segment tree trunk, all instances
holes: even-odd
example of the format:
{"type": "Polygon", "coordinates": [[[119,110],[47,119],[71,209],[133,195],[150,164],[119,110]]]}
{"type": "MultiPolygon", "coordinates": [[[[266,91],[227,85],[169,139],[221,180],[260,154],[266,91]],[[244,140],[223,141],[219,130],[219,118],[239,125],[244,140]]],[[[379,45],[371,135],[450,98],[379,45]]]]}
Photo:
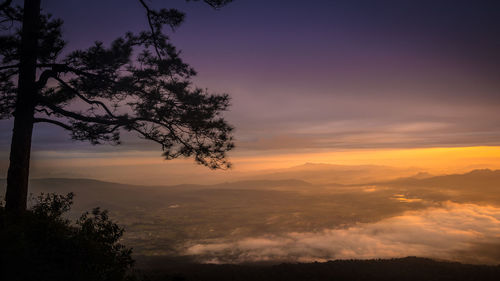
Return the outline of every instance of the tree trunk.
{"type": "Polygon", "coordinates": [[[37,91],[36,78],[37,49],[40,25],[40,0],[24,0],[24,9],[21,44],[19,52],[20,54],[17,101],[14,116],[14,124],[10,155],[10,165],[8,170],[6,196],[6,210],[11,213],[16,214],[20,214],[26,210],[28,189],[30,158],[32,132],[33,128],[34,110],[36,104],[35,97],[37,91]]]}

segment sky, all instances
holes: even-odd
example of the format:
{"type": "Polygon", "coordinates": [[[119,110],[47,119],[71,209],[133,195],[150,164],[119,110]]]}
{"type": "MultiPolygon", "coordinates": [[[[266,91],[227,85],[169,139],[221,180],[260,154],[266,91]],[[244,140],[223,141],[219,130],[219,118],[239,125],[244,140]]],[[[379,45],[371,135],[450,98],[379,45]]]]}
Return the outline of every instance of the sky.
{"type": "MultiPolygon", "coordinates": [[[[122,146],[95,146],[71,141],[65,131],[45,125],[36,125],[33,142],[32,176],[87,177],[123,182],[122,171],[135,171],[135,181],[151,184],[181,182],[186,174],[207,175],[214,173],[236,174],[244,171],[291,167],[308,162],[353,165],[367,164],[401,166],[418,166],[440,172],[451,172],[479,167],[500,168],[500,51],[500,5],[499,1],[423,0],[416,1],[404,0],[355,1],[317,0],[311,1],[237,0],[217,11],[200,2],[150,0],[151,5],[158,7],[175,7],[186,12],[186,19],[182,26],[169,34],[173,42],[182,52],[183,59],[196,69],[195,85],[215,92],[230,93],[233,105],[225,117],[235,127],[236,149],[228,155],[235,165],[233,171],[211,172],[194,164],[192,160],[162,161],[159,146],[126,134],[122,146]]],[[[139,31],[147,28],[145,14],[137,0],[80,1],[44,0],[43,9],[64,20],[64,37],[68,42],[67,51],[89,46],[97,40],[107,43],[128,31],[139,31]]],[[[0,172],[6,174],[12,121],[0,121],[0,172]]]]}

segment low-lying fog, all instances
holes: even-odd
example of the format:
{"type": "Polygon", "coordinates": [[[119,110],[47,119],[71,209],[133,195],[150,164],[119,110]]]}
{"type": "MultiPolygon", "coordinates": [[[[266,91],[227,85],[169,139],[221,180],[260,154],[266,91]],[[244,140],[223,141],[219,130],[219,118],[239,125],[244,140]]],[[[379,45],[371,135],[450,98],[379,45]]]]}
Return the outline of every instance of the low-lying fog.
{"type": "Polygon", "coordinates": [[[133,247],[135,255],[158,256],[186,256],[200,262],[231,263],[270,261],[322,261],[334,259],[356,259],[418,256],[474,263],[500,264],[500,171],[477,170],[461,175],[433,176],[415,171],[415,176],[398,178],[387,176],[385,180],[375,175],[390,175],[390,168],[373,166],[351,167],[306,165],[302,169],[258,176],[257,180],[209,185],[188,185],[157,187],[134,186],[81,179],[32,179],[31,192],[76,192],[75,205],[70,215],[74,216],[97,205],[109,209],[113,218],[126,228],[124,243],[133,247]]]}
{"type": "Polygon", "coordinates": [[[297,261],[301,262],[324,261],[339,259],[362,259],[385,258],[412,256],[422,256],[434,258],[476,263],[498,263],[500,256],[497,251],[500,246],[500,208],[473,204],[458,204],[447,201],[442,206],[416,211],[407,211],[400,215],[371,223],[360,223],[347,227],[326,229],[315,232],[291,232],[280,234],[270,234],[257,237],[250,237],[232,241],[224,238],[209,242],[192,245],[185,252],[191,255],[202,256],[204,261],[219,263],[268,261],[297,261]]]}

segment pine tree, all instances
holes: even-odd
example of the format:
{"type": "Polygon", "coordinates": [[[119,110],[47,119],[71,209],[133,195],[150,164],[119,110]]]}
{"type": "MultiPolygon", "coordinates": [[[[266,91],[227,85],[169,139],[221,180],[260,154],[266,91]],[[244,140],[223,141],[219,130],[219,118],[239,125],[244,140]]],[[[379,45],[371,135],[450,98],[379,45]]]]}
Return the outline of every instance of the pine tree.
{"type": "MultiPolygon", "coordinates": [[[[14,118],[14,124],[7,181],[6,210],[16,213],[26,210],[32,130],[35,123],[48,123],[62,128],[68,131],[72,139],[98,144],[110,142],[120,144],[120,132],[127,131],[137,133],[139,137],[153,141],[159,144],[166,159],[181,157],[193,157],[196,162],[212,169],[229,168],[226,152],[233,148],[232,128],[221,115],[229,106],[229,96],[225,94],[213,94],[192,85],[191,79],[197,72],[182,60],[177,50],[163,31],[164,27],[176,28],[184,21],[184,13],[175,9],[153,9],[144,0],[138,0],[147,16],[149,29],[139,33],[128,32],[107,46],[99,42],[84,50],[75,50],[64,56],[60,55],[65,46],[61,31],[62,21],[40,11],[40,0],[24,0],[24,7],[14,5],[8,0],[0,4],[0,26],[7,33],[0,37],[0,119],[14,118]],[[85,110],[76,110],[73,105],[78,102],[87,106],[85,110]]],[[[204,0],[215,9],[227,4],[230,0],[204,0]]]]}

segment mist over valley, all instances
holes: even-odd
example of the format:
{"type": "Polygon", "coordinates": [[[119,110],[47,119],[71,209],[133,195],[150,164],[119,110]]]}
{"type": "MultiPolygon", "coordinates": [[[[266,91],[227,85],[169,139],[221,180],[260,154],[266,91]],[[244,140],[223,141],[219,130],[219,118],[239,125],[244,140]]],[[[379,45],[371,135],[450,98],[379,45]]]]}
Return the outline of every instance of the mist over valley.
{"type": "Polygon", "coordinates": [[[74,206],[69,215],[74,218],[96,206],[110,210],[110,214],[126,231],[122,241],[133,248],[136,257],[177,257],[203,263],[294,262],[326,261],[340,259],[364,259],[418,256],[471,263],[500,264],[500,257],[495,249],[500,249],[500,170],[475,170],[468,173],[437,176],[417,172],[409,177],[381,179],[359,183],[342,179],[356,176],[356,172],[363,174],[378,173],[392,168],[372,166],[351,167],[308,164],[285,171],[260,176],[256,179],[208,185],[143,186],[122,184],[86,179],[31,179],[31,194],[55,192],[63,194],[71,191],[75,193],[74,206]],[[342,183],[333,183],[336,178],[342,183]]]}

